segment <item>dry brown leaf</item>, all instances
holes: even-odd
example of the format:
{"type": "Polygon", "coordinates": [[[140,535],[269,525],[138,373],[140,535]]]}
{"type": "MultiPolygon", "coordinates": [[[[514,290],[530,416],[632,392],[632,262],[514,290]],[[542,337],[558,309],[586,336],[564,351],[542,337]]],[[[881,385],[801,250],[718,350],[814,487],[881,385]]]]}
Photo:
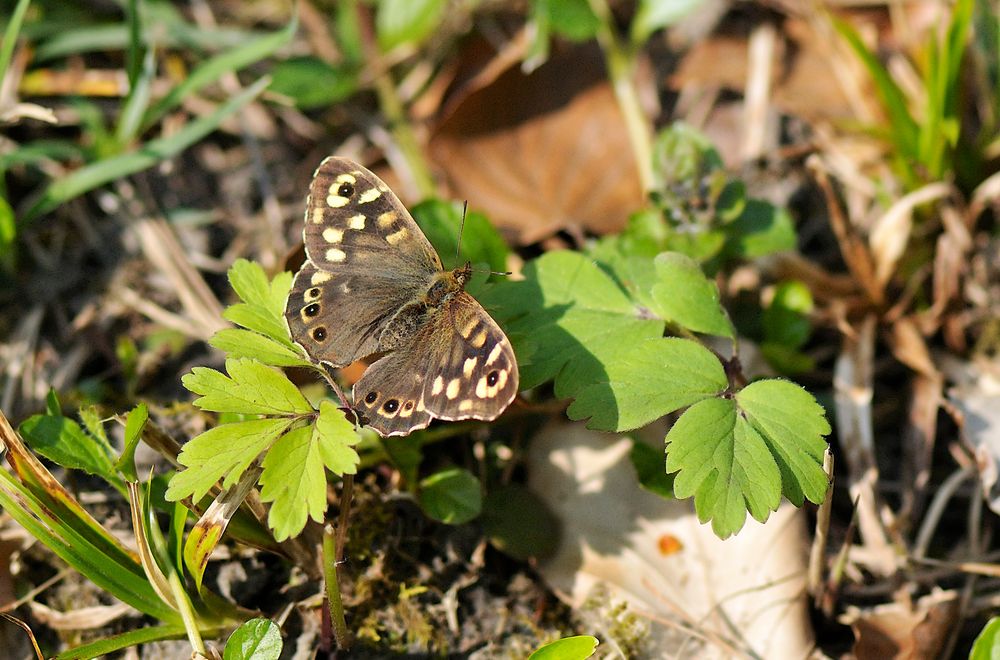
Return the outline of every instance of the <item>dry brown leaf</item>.
{"type": "Polygon", "coordinates": [[[436,128],[428,146],[433,159],[443,172],[452,196],[468,199],[471,207],[484,210],[494,223],[520,243],[534,243],[563,229],[600,234],[621,230],[629,213],[641,207],[644,202],[635,161],[618,105],[606,79],[600,53],[594,48],[582,47],[557,55],[527,76],[513,66],[485,86],[468,94],[436,128]]]}
{"type": "Polygon", "coordinates": [[[911,659],[915,660],[938,657],[950,627],[956,623],[958,601],[955,592],[938,592],[921,598],[915,605],[896,603],[877,606],[868,610],[850,608],[841,618],[842,622],[852,627],[856,640],[853,651],[858,660],[911,659]]]}

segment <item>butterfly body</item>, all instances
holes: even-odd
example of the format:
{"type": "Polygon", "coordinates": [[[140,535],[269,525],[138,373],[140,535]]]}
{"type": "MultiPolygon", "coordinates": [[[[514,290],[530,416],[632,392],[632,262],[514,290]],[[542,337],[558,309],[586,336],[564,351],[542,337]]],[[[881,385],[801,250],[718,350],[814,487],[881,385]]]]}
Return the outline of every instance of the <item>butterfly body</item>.
{"type": "Polygon", "coordinates": [[[513,351],[504,333],[465,288],[472,272],[470,264],[446,272],[437,254],[399,200],[377,176],[350,160],[328,157],[316,171],[310,189],[303,234],[307,259],[294,279],[285,314],[292,337],[314,361],[340,368],[362,357],[379,356],[353,388],[354,406],[381,435],[403,435],[427,425],[431,419],[495,419],[507,406],[517,392],[518,373],[513,351]]]}

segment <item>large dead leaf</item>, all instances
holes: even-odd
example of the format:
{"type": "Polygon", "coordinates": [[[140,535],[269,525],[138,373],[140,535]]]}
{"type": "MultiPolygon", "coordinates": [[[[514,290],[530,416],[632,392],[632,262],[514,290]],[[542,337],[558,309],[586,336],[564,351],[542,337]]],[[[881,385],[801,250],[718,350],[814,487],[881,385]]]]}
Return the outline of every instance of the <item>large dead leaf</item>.
{"type": "Polygon", "coordinates": [[[575,608],[581,608],[591,594],[609,591],[612,601],[627,602],[630,610],[650,618],[648,652],[637,657],[807,657],[813,641],[805,606],[806,543],[800,512],[784,504],[764,526],[751,520],[737,536],[724,542],[713,535],[710,527],[699,523],[690,502],[664,499],[641,489],[629,458],[631,439],[587,430],[581,425],[561,423],[551,425],[533,439],[529,461],[530,487],[561,519],[563,534],[556,556],[538,566],[543,578],[575,608]]]}
{"type": "Polygon", "coordinates": [[[533,243],[564,228],[602,234],[622,229],[629,213],[644,204],[635,160],[612,89],[607,82],[599,52],[593,47],[579,47],[556,56],[528,75],[513,65],[490,82],[447,106],[454,109],[436,128],[428,146],[435,162],[443,171],[453,196],[468,199],[471,207],[484,210],[496,224],[520,243],[533,243]]]}

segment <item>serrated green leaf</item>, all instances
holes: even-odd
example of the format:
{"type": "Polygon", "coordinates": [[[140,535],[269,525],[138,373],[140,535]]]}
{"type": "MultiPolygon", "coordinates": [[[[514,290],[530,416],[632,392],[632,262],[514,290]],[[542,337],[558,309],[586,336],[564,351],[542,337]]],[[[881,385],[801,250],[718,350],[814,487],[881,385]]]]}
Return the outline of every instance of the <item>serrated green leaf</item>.
{"type": "Polygon", "coordinates": [[[756,381],[736,394],[736,401],[747,421],[761,436],[781,471],[783,495],[797,506],[801,506],[804,498],[819,505],[823,500],[828,486],[828,478],[822,467],[824,454],[827,444],[824,438],[831,430],[823,409],[811,394],[793,382],[777,379],[756,381]]]}
{"type": "Polygon", "coordinates": [[[246,359],[230,359],[225,362],[228,376],[210,368],[196,367],[182,378],[183,385],[192,392],[203,396],[194,401],[195,405],[205,410],[246,414],[287,415],[301,415],[313,413],[313,409],[295,385],[282,373],[254,360],[246,359]]]}
{"type": "Polygon", "coordinates": [[[679,499],[694,495],[696,511],[701,522],[711,520],[714,533],[724,539],[742,529],[748,509],[756,519],[763,521],[779,505],[781,493],[781,474],[766,445],[757,433],[737,414],[735,402],[731,399],[714,398],[701,401],[691,406],[675,423],[666,436],[667,448],[666,471],[675,473],[674,492],[679,499]]]}
{"type": "Polygon", "coordinates": [[[103,449],[109,456],[113,455],[114,451],[107,436],[104,426],[104,421],[95,406],[86,406],[79,409],[79,416],[87,432],[103,449]]]}
{"type": "Polygon", "coordinates": [[[236,482],[249,465],[293,424],[291,419],[256,419],[220,425],[194,438],[184,445],[177,461],[188,468],[174,475],[170,481],[166,496],[167,501],[175,501],[188,497],[198,501],[222,478],[224,488],[228,488],[236,482]]]}
{"type": "Polygon", "coordinates": [[[327,505],[324,465],[319,444],[314,437],[314,429],[310,426],[295,429],[285,434],[273,445],[262,463],[263,471],[260,478],[262,501],[273,503],[268,518],[269,527],[274,531],[275,539],[279,542],[299,534],[310,517],[317,522],[323,521],[327,505]]]}
{"type": "Polygon", "coordinates": [[[536,650],[529,656],[528,660],[585,660],[593,656],[599,643],[598,638],[588,635],[579,635],[560,639],[544,645],[536,650]]]}
{"type": "Polygon", "coordinates": [[[323,463],[330,471],[339,476],[346,474],[355,474],[360,459],[354,447],[361,439],[354,425],[338,407],[328,400],[320,402],[320,412],[314,427],[314,442],[318,445],[323,463]]]}
{"type": "Polygon", "coordinates": [[[299,366],[307,367],[311,364],[301,357],[298,351],[261,334],[240,328],[227,328],[217,332],[209,341],[210,345],[225,352],[229,358],[250,358],[255,359],[267,365],[282,367],[299,366]]]}
{"type": "Polygon", "coordinates": [[[277,274],[273,279],[269,281],[262,267],[258,263],[239,258],[233,264],[227,274],[231,286],[243,302],[249,305],[261,307],[271,312],[274,316],[279,318],[283,317],[285,302],[289,293],[293,276],[287,271],[277,274]]]}
{"type": "Polygon", "coordinates": [[[223,312],[223,317],[230,322],[261,334],[289,347],[292,346],[284,320],[260,305],[252,305],[244,303],[236,303],[226,308],[223,312]]]}
{"type": "Polygon", "coordinates": [[[729,386],[722,364],[714,354],[696,342],[687,339],[658,337],[626,345],[617,352],[614,360],[604,360],[604,378],[580,391],[566,413],[572,419],[583,419],[589,417],[588,428],[622,431],[637,428],[678,409],[692,404],[704,398],[717,396],[729,386]]]}
{"type": "Polygon", "coordinates": [[[417,44],[430,36],[440,23],[446,4],[445,0],[379,0],[376,18],[376,31],[379,45],[384,53],[403,44],[417,44]]]}
{"type": "Polygon", "coordinates": [[[479,480],[467,470],[456,468],[451,468],[432,475],[421,481],[419,499],[421,507],[428,516],[441,522],[454,525],[462,524],[471,520],[478,516],[482,507],[482,495],[479,480]]]}
{"type": "Polygon", "coordinates": [[[799,348],[807,341],[811,333],[811,324],[808,317],[813,308],[812,294],[807,285],[797,279],[779,283],[775,290],[771,303],[764,311],[762,321],[764,341],[778,343],[790,349],[799,348]]]}
{"type": "Polygon", "coordinates": [[[279,626],[269,619],[258,617],[246,621],[232,633],[227,642],[223,655],[223,660],[276,660],[280,657],[283,645],[279,626]]]}
{"type": "Polygon", "coordinates": [[[114,469],[110,447],[90,434],[86,433],[80,425],[70,418],[50,415],[37,415],[29,418],[20,425],[19,430],[27,445],[34,451],[48,459],[64,467],[83,471],[103,478],[121,491],[124,486],[114,469]]]}
{"type": "Polygon", "coordinates": [[[706,278],[695,260],[678,253],[665,253],[656,257],[654,264],[657,280],[651,291],[653,311],[662,318],[680,325],[691,331],[730,338],[734,338],[734,330],[719,302],[719,295],[716,283],[706,278]]]}

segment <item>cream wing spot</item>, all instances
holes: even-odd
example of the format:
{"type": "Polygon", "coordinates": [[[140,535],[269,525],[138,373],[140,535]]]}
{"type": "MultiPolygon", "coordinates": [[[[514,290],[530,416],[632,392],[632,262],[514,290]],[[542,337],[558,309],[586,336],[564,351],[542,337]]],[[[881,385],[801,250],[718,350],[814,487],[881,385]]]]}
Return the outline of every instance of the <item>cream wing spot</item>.
{"type": "Polygon", "coordinates": [[[446,397],[450,400],[455,399],[458,395],[460,389],[461,381],[459,378],[455,378],[450,380],[447,386],[445,393],[446,397]]]}
{"type": "Polygon", "coordinates": [[[335,180],[336,185],[331,187],[331,190],[335,190],[340,184],[344,183],[355,184],[357,181],[355,174],[359,174],[361,172],[356,172],[354,173],[343,173],[337,176],[335,180]]]}
{"type": "Polygon", "coordinates": [[[474,404],[471,399],[466,399],[461,401],[459,405],[459,411],[466,412],[472,409],[474,404]]]}
{"type": "Polygon", "coordinates": [[[366,204],[376,200],[382,195],[382,192],[376,188],[371,188],[362,192],[358,197],[358,204],[366,204]]]}
{"type": "Polygon", "coordinates": [[[485,344],[487,336],[486,330],[484,329],[479,332],[470,342],[471,345],[476,348],[481,348],[485,344]]]}
{"type": "Polygon", "coordinates": [[[465,360],[463,364],[463,373],[466,378],[471,378],[474,369],[478,361],[477,357],[473,356],[465,360]]]}
{"type": "Polygon", "coordinates": [[[341,208],[345,206],[350,202],[349,198],[340,196],[339,194],[332,193],[328,195],[326,201],[328,206],[332,208],[341,208]]]}
{"type": "Polygon", "coordinates": [[[333,263],[340,263],[346,261],[346,253],[342,250],[336,248],[332,248],[327,251],[325,256],[327,260],[333,263]]]}
{"type": "Polygon", "coordinates": [[[409,233],[405,227],[395,232],[386,236],[385,240],[391,245],[396,245],[407,237],[409,233]]]}
{"type": "Polygon", "coordinates": [[[366,216],[362,214],[358,214],[351,217],[348,222],[348,228],[355,230],[362,230],[365,228],[366,216]]]}
{"type": "Polygon", "coordinates": [[[476,396],[480,398],[486,398],[487,394],[487,387],[488,387],[485,376],[478,380],[475,391],[476,396]]]}
{"type": "Polygon", "coordinates": [[[312,217],[311,219],[314,224],[321,224],[324,219],[324,209],[321,207],[315,207],[312,211],[312,217]]]}
{"type": "Polygon", "coordinates": [[[331,280],[333,276],[329,273],[324,271],[316,271],[311,277],[310,281],[313,286],[317,286],[325,283],[331,280]]]}
{"type": "Polygon", "coordinates": [[[472,333],[479,324],[479,320],[474,317],[469,320],[463,328],[461,328],[460,332],[464,339],[468,339],[472,333]]]}
{"type": "Polygon", "coordinates": [[[433,382],[432,387],[431,394],[436,395],[440,393],[444,388],[443,376],[438,376],[433,382]]]}
{"type": "Polygon", "coordinates": [[[397,214],[393,211],[388,211],[379,215],[377,219],[377,224],[379,228],[386,229],[392,226],[395,222],[397,218],[397,214]]]}
{"type": "Polygon", "coordinates": [[[494,361],[498,358],[502,351],[502,344],[498,343],[492,350],[489,355],[486,361],[486,365],[492,365],[494,361]]]}
{"type": "Polygon", "coordinates": [[[330,227],[327,227],[322,233],[323,238],[329,243],[340,243],[343,238],[343,230],[330,227]]]}

